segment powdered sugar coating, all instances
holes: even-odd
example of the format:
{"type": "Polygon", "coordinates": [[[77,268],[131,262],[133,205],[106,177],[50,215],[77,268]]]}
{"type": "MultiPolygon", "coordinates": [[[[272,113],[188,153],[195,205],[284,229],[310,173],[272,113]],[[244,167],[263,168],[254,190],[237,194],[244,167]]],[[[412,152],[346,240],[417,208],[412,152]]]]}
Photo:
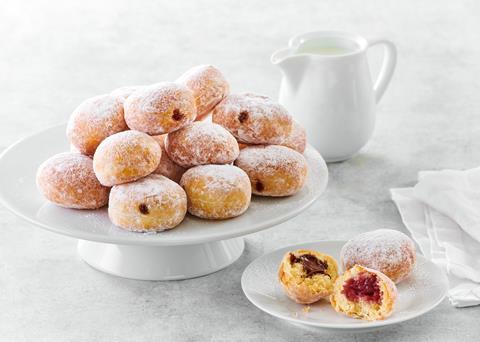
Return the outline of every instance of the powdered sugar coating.
{"type": "Polygon", "coordinates": [[[110,94],[105,94],[90,98],[82,102],[74,111],[70,117],[67,127],[67,136],[71,144],[75,146],[81,153],[88,155],[93,155],[99,144],[106,138],[111,135],[128,129],[124,117],[123,102],[116,97],[110,94]]]}
{"type": "Polygon", "coordinates": [[[186,169],[175,163],[171,160],[167,153],[165,149],[165,140],[168,134],[163,134],[165,135],[152,136],[158,143],[162,150],[160,161],[158,166],[154,173],[162,175],[178,183],[179,183],[182,176],[186,170],[186,169]]]}
{"type": "Polygon", "coordinates": [[[186,214],[187,206],[187,198],[185,192],[178,184],[163,176],[159,175],[150,175],[135,182],[118,185],[113,187],[110,196],[108,213],[110,218],[114,224],[125,229],[138,232],[153,231],[161,231],[173,228],[182,222],[186,214]]]}
{"type": "Polygon", "coordinates": [[[195,98],[197,110],[197,120],[201,120],[206,115],[211,112],[214,107],[229,93],[229,85],[222,73],[215,67],[211,65],[199,65],[190,69],[177,79],[177,82],[184,85],[192,91],[195,98]]]}
{"type": "Polygon", "coordinates": [[[117,98],[123,103],[131,94],[143,86],[135,85],[137,86],[126,86],[118,88],[114,90],[110,93],[111,95],[117,98]]]}
{"type": "Polygon", "coordinates": [[[275,145],[254,145],[243,148],[240,152],[239,156],[234,164],[239,167],[247,173],[250,179],[253,193],[258,195],[267,196],[287,196],[292,195],[300,190],[303,186],[306,180],[308,167],[305,158],[299,153],[287,147],[275,145]]]}
{"type": "Polygon", "coordinates": [[[132,129],[144,132],[153,135],[158,135],[174,131],[194,121],[196,117],[195,99],[193,93],[186,86],[170,82],[164,82],[153,85],[139,88],[128,97],[124,103],[126,124],[132,129]]]}
{"type": "Polygon", "coordinates": [[[406,278],[412,271],[416,260],[415,247],[413,241],[406,235],[399,231],[387,229],[380,229],[361,234],[350,240],[344,245],[341,251],[341,260],[346,270],[356,264],[377,270],[385,274],[397,283],[406,278]]]}
{"type": "Polygon", "coordinates": [[[108,200],[109,188],[102,186],[95,176],[93,168],[93,162],[90,158],[79,153],[66,152],[54,155],[39,166],[36,178],[37,186],[42,194],[50,201],[60,206],[69,208],[82,209],[94,209],[99,208],[107,204],[108,200]]]}
{"type": "Polygon", "coordinates": [[[198,121],[169,134],[168,135],[165,142],[165,148],[170,158],[177,164],[183,167],[187,168],[198,165],[213,164],[228,164],[233,162],[239,155],[239,148],[236,139],[224,128],[217,124],[204,121],[198,121]]]}
{"type": "Polygon", "coordinates": [[[306,131],[304,127],[300,125],[297,121],[293,120],[293,126],[292,131],[288,137],[280,145],[285,146],[295,150],[300,153],[304,153],[307,143],[306,131]]]}
{"type": "Polygon", "coordinates": [[[157,167],[159,163],[161,155],[161,149],[156,140],[144,133],[130,130],[112,135],[103,141],[98,147],[93,159],[93,165],[96,176],[103,185],[110,186],[133,181],[146,176],[153,172],[157,167]]]}
{"type": "Polygon", "coordinates": [[[290,134],[292,130],[292,118],[284,107],[265,96],[247,93],[241,94],[233,94],[229,95],[216,106],[212,114],[212,121],[226,127],[240,142],[256,144],[281,144],[290,134]]]}
{"type": "Polygon", "coordinates": [[[190,169],[183,175],[180,183],[187,193],[188,201],[188,210],[192,215],[209,219],[223,219],[235,217],[244,213],[248,208],[251,198],[251,186],[247,174],[239,168],[232,165],[200,165],[190,169]]]}

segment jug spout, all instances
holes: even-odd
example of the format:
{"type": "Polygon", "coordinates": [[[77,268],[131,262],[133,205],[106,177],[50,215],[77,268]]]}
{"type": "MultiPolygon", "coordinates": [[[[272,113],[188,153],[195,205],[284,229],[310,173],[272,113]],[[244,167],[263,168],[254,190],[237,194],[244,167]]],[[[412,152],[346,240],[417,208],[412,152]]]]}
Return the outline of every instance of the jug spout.
{"type": "Polygon", "coordinates": [[[280,68],[283,75],[285,84],[289,86],[290,91],[296,91],[298,88],[303,78],[303,76],[310,62],[310,58],[308,55],[300,54],[295,54],[292,48],[286,48],[277,51],[271,55],[271,60],[272,64],[277,66],[280,68]]]}

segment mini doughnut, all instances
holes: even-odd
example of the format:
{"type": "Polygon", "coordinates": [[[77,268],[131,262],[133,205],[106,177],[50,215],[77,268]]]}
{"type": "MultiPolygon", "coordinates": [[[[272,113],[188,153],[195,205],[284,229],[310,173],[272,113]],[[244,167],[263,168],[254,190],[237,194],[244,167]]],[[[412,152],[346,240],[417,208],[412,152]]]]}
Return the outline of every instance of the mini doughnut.
{"type": "Polygon", "coordinates": [[[239,148],[236,139],[224,128],[220,125],[204,121],[200,121],[193,123],[174,132],[169,133],[165,141],[165,148],[170,158],[177,164],[183,167],[187,168],[198,165],[211,164],[230,164],[239,156],[239,148]]]}
{"type": "Polygon", "coordinates": [[[416,259],[415,247],[413,242],[407,235],[395,230],[385,229],[381,229],[361,234],[348,241],[343,247],[341,251],[341,259],[345,269],[349,269],[356,264],[380,271],[386,275],[396,283],[398,283],[409,276],[414,267],[416,259]]]}
{"type": "Polygon", "coordinates": [[[176,183],[161,175],[151,175],[134,182],[114,186],[111,191],[110,195],[108,211],[109,216],[112,222],[116,225],[127,230],[139,232],[157,232],[171,229],[180,224],[186,215],[187,203],[186,195],[183,189],[176,183]]]}
{"type": "Polygon", "coordinates": [[[211,65],[200,65],[190,69],[177,79],[177,82],[184,85],[192,91],[195,97],[197,112],[197,120],[203,119],[206,115],[210,113],[215,106],[229,93],[229,85],[222,73],[215,67],[211,65]]]}
{"type": "Polygon", "coordinates": [[[248,93],[242,94],[233,94],[229,95],[216,106],[212,114],[212,121],[228,129],[239,141],[254,144],[281,144],[291,133],[293,124],[292,119],[285,108],[269,99],[269,97],[248,93]]]}
{"type": "Polygon", "coordinates": [[[128,96],[124,104],[125,112],[125,119],[129,128],[153,135],[158,135],[171,132],[178,129],[195,120],[196,116],[195,98],[192,92],[186,87],[179,84],[168,82],[164,82],[140,88],[128,96]]]}
{"type": "Polygon", "coordinates": [[[166,152],[165,147],[165,139],[167,135],[166,134],[162,135],[154,136],[153,137],[159,145],[162,151],[159,164],[157,168],[153,173],[162,175],[178,183],[179,183],[182,176],[186,169],[177,164],[172,161],[166,152]]]}
{"type": "Polygon", "coordinates": [[[335,259],[328,255],[319,252],[308,250],[297,250],[295,251],[286,253],[281,262],[278,273],[279,280],[286,294],[293,300],[298,303],[305,304],[310,304],[329,296],[333,291],[333,287],[338,275],[338,269],[335,259]]]}
{"type": "Polygon", "coordinates": [[[122,103],[134,92],[140,88],[142,87],[140,86],[123,86],[125,87],[121,87],[114,90],[110,93],[113,96],[117,97],[122,103]]]}
{"type": "Polygon", "coordinates": [[[280,144],[283,146],[285,146],[295,150],[300,153],[304,153],[307,144],[306,131],[298,122],[294,121],[293,122],[293,126],[291,134],[280,144]]]}
{"type": "Polygon", "coordinates": [[[46,199],[62,207],[78,209],[97,209],[107,204],[110,189],[100,184],[95,175],[91,158],[79,153],[66,152],[55,155],[41,164],[37,171],[36,180],[37,186],[46,199]]]}
{"type": "Polygon", "coordinates": [[[201,218],[212,219],[225,219],[235,217],[244,213],[248,208],[251,198],[251,189],[248,177],[244,171],[232,165],[200,165],[192,168],[186,171],[182,178],[180,183],[187,193],[188,201],[188,212],[193,215],[201,218]]]}
{"type": "Polygon", "coordinates": [[[397,296],[397,289],[393,281],[384,274],[378,271],[357,265],[355,265],[336,280],[333,293],[330,298],[331,305],[337,311],[351,317],[367,320],[381,320],[391,315],[397,296]]]}
{"type": "Polygon", "coordinates": [[[67,136],[71,144],[73,145],[82,153],[89,156],[93,155],[99,144],[106,138],[111,135],[128,129],[124,119],[124,113],[122,101],[110,94],[106,94],[93,97],[82,102],[74,111],[70,117],[67,127],[67,136]]]}
{"type": "Polygon", "coordinates": [[[308,167],[305,158],[299,153],[289,148],[283,146],[271,145],[265,146],[261,144],[256,146],[249,146],[242,149],[234,165],[239,167],[247,173],[250,179],[253,193],[257,195],[279,197],[292,195],[299,191],[304,185],[306,180],[308,167]]]}
{"type": "Polygon", "coordinates": [[[93,159],[93,166],[96,176],[103,185],[110,186],[133,181],[146,176],[153,172],[158,166],[161,156],[161,149],[156,140],[144,133],[136,131],[125,131],[111,136],[104,140],[98,147],[93,159]]]}

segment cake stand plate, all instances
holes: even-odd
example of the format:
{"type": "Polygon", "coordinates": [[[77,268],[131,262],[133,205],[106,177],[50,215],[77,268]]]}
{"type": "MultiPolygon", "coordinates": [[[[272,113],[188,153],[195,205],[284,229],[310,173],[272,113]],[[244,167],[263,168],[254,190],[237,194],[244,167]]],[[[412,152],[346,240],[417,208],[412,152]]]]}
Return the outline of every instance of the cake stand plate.
{"type": "Polygon", "coordinates": [[[35,182],[36,170],[43,161],[55,154],[70,150],[65,134],[65,124],[53,127],[21,140],[8,148],[0,156],[0,202],[14,213],[32,223],[50,231],[79,239],[78,251],[83,260],[93,267],[107,273],[128,278],[148,280],[163,280],[186,279],[208,274],[219,270],[231,264],[242,254],[244,246],[242,236],[275,226],[299,214],[315,201],[325,190],[328,178],[328,172],[325,162],[316,150],[309,145],[304,154],[309,166],[309,172],[306,183],[302,190],[294,196],[282,198],[272,198],[253,196],[251,204],[247,212],[239,217],[223,221],[202,220],[189,215],[185,219],[179,226],[172,230],[160,233],[136,233],[123,230],[115,226],[110,222],[106,208],[95,210],[78,210],[62,208],[46,201],[38,191],[35,182]]]}

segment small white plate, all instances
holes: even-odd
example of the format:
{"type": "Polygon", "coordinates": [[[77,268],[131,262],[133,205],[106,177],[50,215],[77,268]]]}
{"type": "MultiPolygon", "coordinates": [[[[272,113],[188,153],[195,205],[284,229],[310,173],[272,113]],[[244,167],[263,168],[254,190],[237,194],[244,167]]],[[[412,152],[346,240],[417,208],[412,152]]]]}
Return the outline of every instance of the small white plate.
{"type": "Polygon", "coordinates": [[[304,305],[298,304],[288,298],[283,291],[277,275],[279,265],[285,253],[298,249],[308,249],[317,250],[333,256],[336,260],[340,260],[340,250],[346,241],[321,241],[312,243],[308,243],[285,247],[262,256],[255,260],[245,269],[241,280],[242,288],[246,296],[255,306],[271,315],[285,320],[295,324],[305,325],[323,330],[338,330],[359,331],[372,330],[409,320],[424,314],[436,307],[445,297],[448,287],[447,278],[437,266],[420,255],[417,255],[417,263],[411,276],[397,285],[399,295],[392,315],[384,320],[370,322],[351,318],[334,311],[328,300],[322,300],[310,306],[308,311],[304,305]]]}

